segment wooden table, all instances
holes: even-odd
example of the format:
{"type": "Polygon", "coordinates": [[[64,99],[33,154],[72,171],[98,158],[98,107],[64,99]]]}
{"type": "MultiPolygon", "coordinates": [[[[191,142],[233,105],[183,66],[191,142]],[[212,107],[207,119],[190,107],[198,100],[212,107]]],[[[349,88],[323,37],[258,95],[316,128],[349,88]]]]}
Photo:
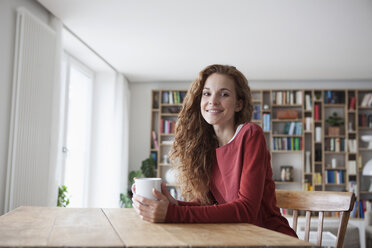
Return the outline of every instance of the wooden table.
{"type": "Polygon", "coordinates": [[[39,207],[20,207],[0,217],[0,246],[15,247],[26,246],[49,247],[189,247],[308,247],[315,247],[315,245],[286,235],[249,224],[155,224],[142,221],[132,209],[123,209],[61,208],[39,207]]]}

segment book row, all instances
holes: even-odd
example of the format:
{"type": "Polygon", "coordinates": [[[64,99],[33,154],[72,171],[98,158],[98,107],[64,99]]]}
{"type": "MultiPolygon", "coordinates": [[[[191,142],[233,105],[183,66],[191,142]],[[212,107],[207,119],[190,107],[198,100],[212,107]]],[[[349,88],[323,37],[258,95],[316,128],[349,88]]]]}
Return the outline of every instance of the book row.
{"type": "Polygon", "coordinates": [[[343,91],[331,91],[329,90],[324,92],[324,103],[327,104],[341,104],[345,103],[345,92],[343,91]]]}
{"type": "Polygon", "coordinates": [[[273,150],[280,151],[299,151],[303,149],[303,147],[302,138],[298,137],[274,137],[272,140],[273,150]]]}
{"type": "Polygon", "coordinates": [[[345,143],[345,138],[327,138],[326,137],[324,147],[325,145],[325,151],[338,152],[344,152],[346,148],[345,143]]]}
{"type": "Polygon", "coordinates": [[[182,91],[163,91],[162,94],[162,103],[165,104],[181,104],[183,101],[186,94],[186,92],[182,91]]]}
{"type": "Polygon", "coordinates": [[[294,135],[302,135],[303,131],[303,123],[301,122],[286,122],[284,125],[284,127],[283,134],[294,135]]]}
{"type": "Polygon", "coordinates": [[[166,134],[176,133],[175,132],[175,130],[176,120],[172,120],[162,119],[160,121],[160,132],[166,134]]]}
{"type": "Polygon", "coordinates": [[[355,202],[353,210],[350,213],[350,217],[354,217],[353,218],[360,216],[358,217],[363,218],[365,217],[365,213],[367,210],[367,208],[370,212],[371,208],[371,201],[361,200],[355,202]]]}
{"type": "Polygon", "coordinates": [[[261,106],[257,104],[256,105],[255,104],[253,108],[253,112],[252,119],[255,120],[260,120],[261,118],[261,106]]]}
{"type": "Polygon", "coordinates": [[[345,182],[345,171],[343,170],[326,170],[325,173],[326,174],[325,176],[326,184],[344,184],[345,182]]]}
{"type": "Polygon", "coordinates": [[[271,127],[271,114],[269,113],[264,113],[263,116],[263,130],[266,131],[270,131],[271,127]]]}
{"type": "Polygon", "coordinates": [[[364,107],[371,107],[372,105],[372,93],[367,93],[369,94],[364,95],[363,100],[362,98],[361,105],[359,106],[364,107]]]}
{"type": "Polygon", "coordinates": [[[368,114],[363,113],[361,114],[359,114],[359,126],[362,127],[368,127],[372,128],[372,114],[366,115],[368,114]]]}
{"type": "Polygon", "coordinates": [[[303,92],[301,91],[275,91],[273,92],[272,93],[272,103],[275,104],[279,105],[284,104],[303,104],[303,92]]]}

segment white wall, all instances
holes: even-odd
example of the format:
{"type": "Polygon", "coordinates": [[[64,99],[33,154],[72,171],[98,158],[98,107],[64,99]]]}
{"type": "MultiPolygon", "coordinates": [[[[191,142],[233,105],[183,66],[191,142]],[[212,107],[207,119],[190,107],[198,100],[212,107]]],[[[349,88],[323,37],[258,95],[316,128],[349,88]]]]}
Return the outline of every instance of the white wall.
{"type": "MultiPolygon", "coordinates": [[[[150,152],[151,104],[151,91],[154,89],[188,89],[191,83],[191,79],[190,82],[134,82],[130,83],[131,95],[131,100],[130,104],[131,108],[130,118],[129,155],[129,171],[139,169],[141,165],[141,161],[148,157],[150,152]]],[[[249,84],[252,89],[286,89],[290,88],[295,89],[301,89],[324,88],[335,89],[339,88],[343,89],[352,88],[367,88],[372,89],[372,81],[258,81],[250,80],[249,84]]]]}
{"type": "Polygon", "coordinates": [[[0,120],[0,214],[4,213],[5,189],[7,161],[8,151],[9,129],[10,119],[11,99],[13,74],[14,52],[16,25],[16,9],[21,6],[23,6],[45,23],[48,23],[49,18],[49,14],[41,5],[34,1],[26,0],[0,0],[0,30],[1,34],[0,47],[0,120]]]}

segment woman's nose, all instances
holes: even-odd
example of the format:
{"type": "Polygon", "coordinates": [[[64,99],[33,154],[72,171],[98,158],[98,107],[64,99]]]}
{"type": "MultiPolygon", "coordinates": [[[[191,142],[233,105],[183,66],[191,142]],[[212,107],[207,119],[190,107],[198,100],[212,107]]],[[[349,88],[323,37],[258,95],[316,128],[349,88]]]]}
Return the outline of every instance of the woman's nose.
{"type": "Polygon", "coordinates": [[[209,105],[217,105],[218,103],[218,97],[215,95],[211,95],[210,99],[209,100],[209,105]]]}

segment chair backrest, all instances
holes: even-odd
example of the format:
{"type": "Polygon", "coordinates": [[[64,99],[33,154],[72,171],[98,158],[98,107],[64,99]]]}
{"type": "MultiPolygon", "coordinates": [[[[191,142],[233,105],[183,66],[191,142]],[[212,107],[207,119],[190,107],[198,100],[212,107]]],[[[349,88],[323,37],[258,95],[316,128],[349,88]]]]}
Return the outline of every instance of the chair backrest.
{"type": "Polygon", "coordinates": [[[337,248],[341,248],[343,244],[345,234],[351,210],[352,210],[355,202],[355,197],[354,193],[348,192],[303,191],[281,190],[276,189],[277,206],[280,208],[293,210],[293,224],[292,226],[295,232],[297,232],[298,210],[306,211],[305,240],[309,241],[310,226],[311,216],[311,212],[319,212],[317,236],[317,245],[321,246],[323,228],[324,212],[340,212],[340,220],[338,230],[336,245],[337,248]]]}

